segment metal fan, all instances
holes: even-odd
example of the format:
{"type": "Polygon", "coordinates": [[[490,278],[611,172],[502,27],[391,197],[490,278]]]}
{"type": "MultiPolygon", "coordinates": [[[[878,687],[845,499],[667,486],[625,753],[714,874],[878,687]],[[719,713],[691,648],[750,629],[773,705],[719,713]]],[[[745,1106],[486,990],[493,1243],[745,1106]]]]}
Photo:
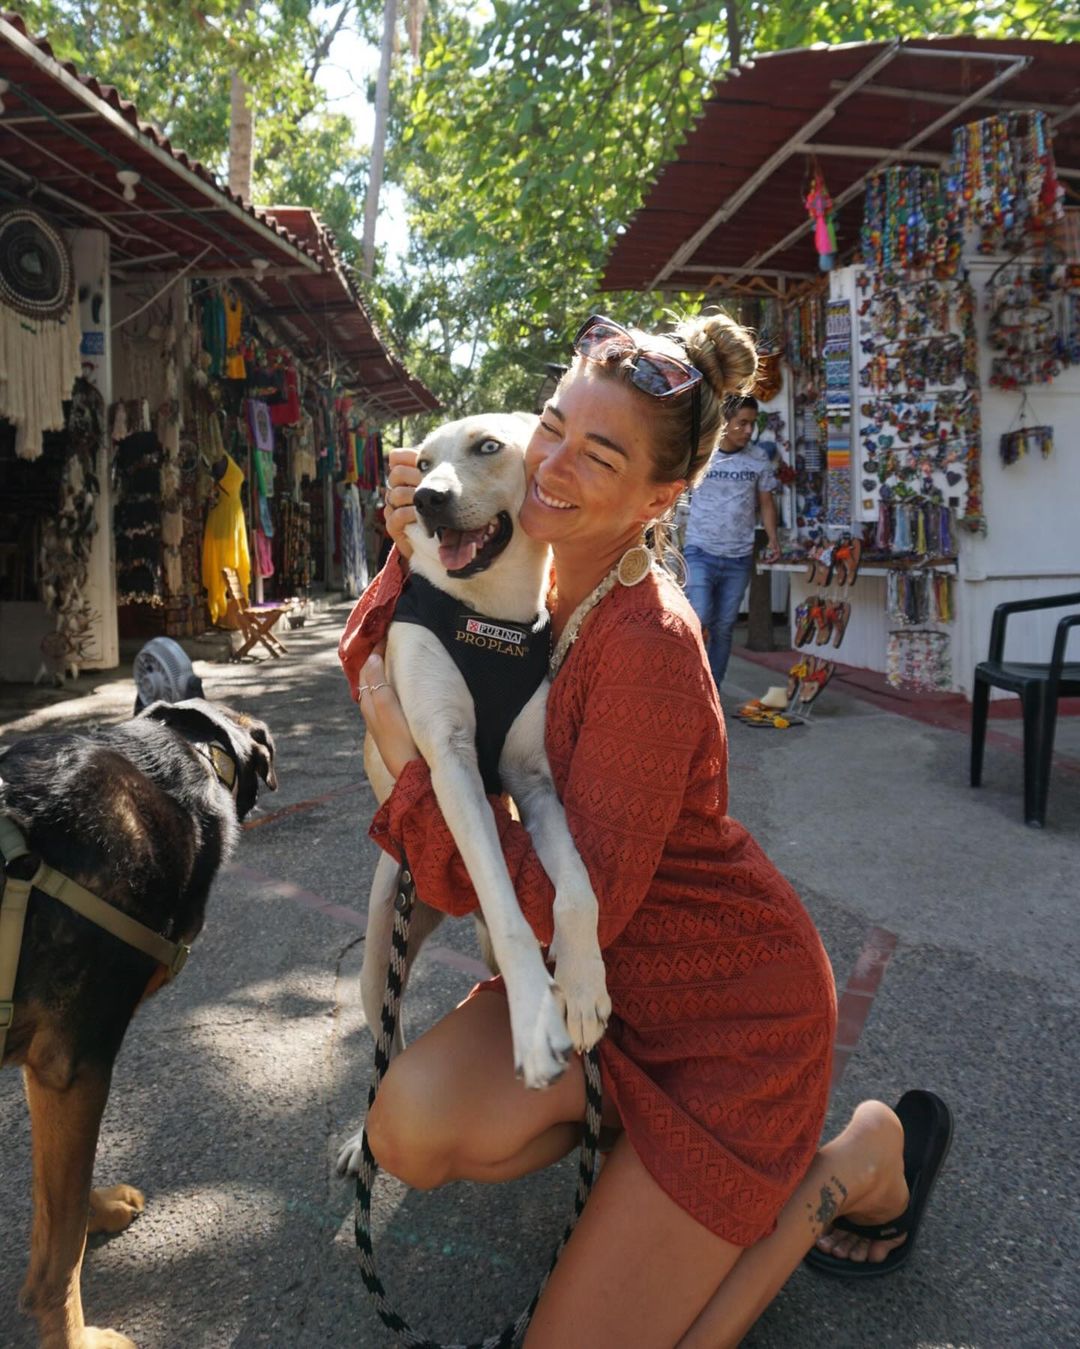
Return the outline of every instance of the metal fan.
{"type": "Polygon", "coordinates": [[[152,639],[141,648],[134,660],[133,673],[137,691],[134,713],[137,714],[152,703],[160,700],[173,703],[187,699],[205,696],[201,680],[194,672],[190,659],[177,642],[170,638],[160,636],[152,639]]]}

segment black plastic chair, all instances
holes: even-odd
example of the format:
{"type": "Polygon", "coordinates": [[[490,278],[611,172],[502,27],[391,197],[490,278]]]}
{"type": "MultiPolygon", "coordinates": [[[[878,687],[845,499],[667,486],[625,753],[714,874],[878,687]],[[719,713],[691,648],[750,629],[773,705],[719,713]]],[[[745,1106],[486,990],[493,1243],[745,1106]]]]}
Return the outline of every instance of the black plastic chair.
{"type": "Polygon", "coordinates": [[[985,737],[991,685],[1019,694],[1022,703],[1024,730],[1024,812],[1027,825],[1040,828],[1044,826],[1059,697],[1080,695],[1080,663],[1063,663],[1070,629],[1080,624],[1080,613],[1068,615],[1058,622],[1050,664],[1017,663],[1003,661],[1007,619],[1011,614],[1080,604],[1080,592],[1004,603],[994,609],[988,659],[976,666],[972,705],[970,780],[973,787],[981,785],[985,737]]]}

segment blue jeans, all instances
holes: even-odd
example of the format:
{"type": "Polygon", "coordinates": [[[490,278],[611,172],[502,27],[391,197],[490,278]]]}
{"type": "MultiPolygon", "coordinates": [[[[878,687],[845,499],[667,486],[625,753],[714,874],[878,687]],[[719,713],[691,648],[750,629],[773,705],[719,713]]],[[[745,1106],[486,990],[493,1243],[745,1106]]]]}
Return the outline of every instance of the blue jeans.
{"type": "Polygon", "coordinates": [[[740,601],[750,582],[753,565],[753,554],[742,557],[728,557],[715,555],[689,544],[684,550],[687,567],[687,596],[703,628],[707,630],[706,648],[711,671],[718,690],[723,682],[731,650],[734,627],[738,618],[740,601]]]}

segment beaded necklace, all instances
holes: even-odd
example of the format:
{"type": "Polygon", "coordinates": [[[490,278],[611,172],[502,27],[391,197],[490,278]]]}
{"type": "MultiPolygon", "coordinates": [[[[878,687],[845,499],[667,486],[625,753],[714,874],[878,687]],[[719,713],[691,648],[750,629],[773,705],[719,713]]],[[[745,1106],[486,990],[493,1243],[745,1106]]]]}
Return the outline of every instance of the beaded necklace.
{"type": "Polygon", "coordinates": [[[586,617],[612,590],[617,582],[627,587],[635,585],[656,569],[650,555],[644,545],[639,544],[627,551],[598,584],[581,602],[572,613],[549,659],[549,677],[553,679],[561,667],[571,646],[577,638],[586,617]]]}

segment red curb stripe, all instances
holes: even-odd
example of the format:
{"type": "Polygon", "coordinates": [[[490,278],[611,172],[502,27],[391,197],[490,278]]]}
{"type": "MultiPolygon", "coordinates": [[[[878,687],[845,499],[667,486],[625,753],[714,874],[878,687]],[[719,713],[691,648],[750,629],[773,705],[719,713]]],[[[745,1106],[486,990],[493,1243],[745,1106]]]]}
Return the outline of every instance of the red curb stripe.
{"type": "Polygon", "coordinates": [[[876,926],[870,928],[838,1003],[837,1014],[837,1031],[835,1040],[831,1088],[835,1089],[841,1080],[851,1054],[857,1046],[875,998],[898,940],[896,934],[876,926]]]}
{"type": "Polygon", "coordinates": [[[328,801],[359,792],[363,784],[355,783],[347,786],[335,789],[320,796],[286,806],[274,811],[266,812],[244,822],[241,827],[245,830],[250,830],[270,823],[274,823],[286,816],[313,808],[328,801]]]}
{"type": "MultiPolygon", "coordinates": [[[[267,877],[249,868],[231,864],[225,871],[264,891],[267,898],[283,898],[345,925],[362,930],[366,928],[367,908],[355,909],[335,903],[316,893],[302,888],[290,882],[267,877]]],[[[428,943],[422,948],[421,959],[427,958],[478,980],[485,980],[491,977],[491,971],[479,960],[451,949],[428,943]]]]}

